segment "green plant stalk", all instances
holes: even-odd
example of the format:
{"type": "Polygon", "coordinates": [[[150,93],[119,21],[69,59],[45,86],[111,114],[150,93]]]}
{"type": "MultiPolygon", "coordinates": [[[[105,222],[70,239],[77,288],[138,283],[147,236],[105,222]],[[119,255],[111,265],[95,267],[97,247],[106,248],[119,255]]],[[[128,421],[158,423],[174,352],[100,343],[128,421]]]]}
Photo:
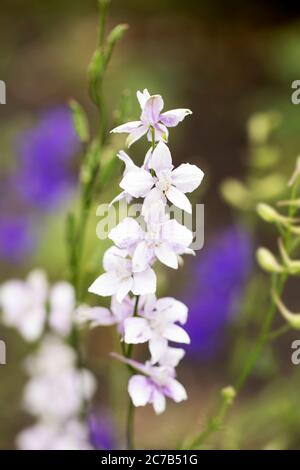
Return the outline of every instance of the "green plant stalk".
{"type": "MultiPolygon", "coordinates": [[[[276,305],[272,299],[255,346],[234,386],[237,393],[241,391],[247,380],[253,371],[259,356],[265,344],[269,341],[270,331],[276,311],[276,305]]],[[[212,434],[220,429],[222,425],[228,410],[232,403],[223,396],[213,417],[208,422],[204,430],[193,439],[188,445],[188,449],[195,449],[201,447],[212,434]]],[[[274,275],[272,281],[273,287],[280,298],[288,277],[288,273],[283,273],[279,275],[274,275]]],[[[287,229],[284,235],[284,243],[288,254],[291,254],[293,248],[291,245],[291,232],[287,229]]],[[[297,184],[294,184],[291,194],[291,200],[295,199],[295,197],[297,190],[297,184]]],[[[289,217],[293,217],[295,209],[292,205],[289,210],[289,217]]]]}

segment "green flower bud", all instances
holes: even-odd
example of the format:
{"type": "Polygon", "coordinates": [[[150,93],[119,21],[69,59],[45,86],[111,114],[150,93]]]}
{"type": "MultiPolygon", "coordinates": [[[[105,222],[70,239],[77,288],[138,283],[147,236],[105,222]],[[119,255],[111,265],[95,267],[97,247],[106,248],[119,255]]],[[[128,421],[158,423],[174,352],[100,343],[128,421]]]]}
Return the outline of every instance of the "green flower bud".
{"type": "Polygon", "coordinates": [[[231,178],[226,180],[221,184],[220,191],[221,195],[226,202],[230,205],[236,208],[243,210],[249,210],[252,206],[252,200],[251,195],[247,188],[239,181],[235,179],[231,178]]]}
{"type": "Polygon", "coordinates": [[[262,269],[268,272],[274,273],[280,273],[284,271],[283,267],[279,264],[274,255],[267,249],[263,247],[262,247],[257,250],[256,254],[256,258],[259,265],[262,269]]]}
{"type": "Polygon", "coordinates": [[[293,329],[300,330],[300,313],[293,313],[289,310],[287,308],[283,303],[274,290],[272,294],[273,299],[278,309],[282,315],[288,323],[293,329]]]}
{"type": "Polygon", "coordinates": [[[81,141],[81,142],[85,143],[89,141],[89,137],[90,137],[88,120],[86,115],[85,112],[80,104],[75,100],[71,100],[69,104],[70,107],[72,112],[74,126],[76,133],[81,141]]]}
{"type": "Polygon", "coordinates": [[[221,390],[221,394],[224,399],[225,399],[228,404],[232,404],[236,396],[236,392],[233,386],[227,386],[221,390]]]}
{"type": "Polygon", "coordinates": [[[263,203],[259,203],[256,209],[259,216],[265,221],[271,223],[278,223],[284,225],[288,225],[296,221],[298,220],[290,217],[288,217],[284,216],[277,212],[274,208],[267,204],[263,203]]]}
{"type": "Polygon", "coordinates": [[[256,144],[261,144],[266,142],[270,135],[273,130],[279,125],[281,121],[281,117],[279,113],[275,112],[269,112],[267,113],[256,113],[252,116],[250,118],[248,122],[248,133],[250,141],[256,144]]]}

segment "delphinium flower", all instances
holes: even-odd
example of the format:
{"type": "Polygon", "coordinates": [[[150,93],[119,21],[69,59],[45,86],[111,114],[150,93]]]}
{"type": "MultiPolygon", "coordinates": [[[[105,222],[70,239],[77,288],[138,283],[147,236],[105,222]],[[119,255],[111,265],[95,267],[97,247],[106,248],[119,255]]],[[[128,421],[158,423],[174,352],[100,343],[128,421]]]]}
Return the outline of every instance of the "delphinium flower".
{"type": "Polygon", "coordinates": [[[72,171],[74,167],[74,158],[80,149],[79,142],[74,130],[70,111],[65,107],[59,107],[48,110],[44,113],[36,125],[23,133],[20,138],[17,150],[19,157],[19,161],[16,175],[13,178],[13,182],[20,197],[32,206],[44,210],[50,210],[58,207],[65,196],[69,194],[75,187],[76,179],[72,171]]]}
{"type": "Polygon", "coordinates": [[[74,350],[59,337],[52,334],[44,337],[38,350],[26,360],[25,365],[26,371],[30,378],[25,386],[23,394],[23,406],[24,410],[35,417],[37,421],[34,425],[21,431],[17,438],[17,445],[19,449],[49,450],[62,449],[66,450],[71,449],[92,449],[92,445],[89,440],[88,424],[79,419],[85,401],[91,399],[96,387],[96,380],[89,370],[76,368],[76,356],[74,350]]]}
{"type": "Polygon", "coordinates": [[[30,272],[26,280],[15,279],[4,282],[0,287],[0,306],[2,321],[6,326],[13,327],[28,341],[35,341],[41,336],[46,324],[46,319],[50,328],[55,332],[63,336],[67,336],[70,333],[75,306],[75,299],[74,288],[67,282],[63,281],[55,283],[51,288],[49,285],[45,274],[41,269],[30,272]]]}
{"type": "Polygon", "coordinates": [[[168,141],[168,127],[175,127],[188,115],[193,113],[188,109],[184,109],[180,108],[161,113],[164,107],[164,103],[162,97],[159,95],[151,95],[147,89],[142,92],[138,91],[137,96],[141,109],[140,121],[132,121],[114,128],[111,132],[120,133],[128,133],[127,144],[128,148],[130,146],[147,133],[148,140],[152,141],[152,132],[156,141],[162,140],[166,142],[168,141]]]}
{"type": "MultiPolygon", "coordinates": [[[[170,346],[169,342],[181,344],[189,343],[190,339],[183,327],[187,320],[188,308],[181,302],[170,297],[158,298],[154,295],[157,287],[155,265],[158,260],[165,265],[174,269],[179,267],[179,260],[183,254],[195,254],[191,248],[193,233],[170,216],[168,202],[191,214],[191,205],[186,195],[196,189],[202,181],[204,174],[197,166],[186,163],[174,169],[171,153],[166,143],[167,139],[167,127],[176,126],[191,111],[183,109],[162,113],[163,101],[159,95],[150,96],[146,91],[137,94],[142,110],[141,119],[118,127],[111,132],[126,132],[130,134],[126,144],[130,145],[146,133],[152,144],[147,152],[143,165],[140,169],[127,154],[119,152],[119,157],[125,164],[124,176],[119,186],[124,190],[116,199],[124,198],[128,201],[137,198],[144,198],[140,223],[135,219],[128,217],[110,231],[109,237],[115,244],[104,253],[103,264],[105,272],[89,287],[89,292],[102,296],[114,296],[111,309],[98,308],[76,311],[81,322],[87,321],[91,326],[116,324],[122,345],[123,356],[113,355],[138,372],[129,379],[128,390],[133,406],[144,406],[148,403],[152,404],[156,413],[161,413],[165,410],[167,397],[179,403],[187,398],[186,390],[176,379],[175,368],[184,355],[184,349],[170,346]],[[151,357],[144,365],[131,359],[133,344],[148,343],[151,357]]],[[[131,423],[128,421],[128,445],[131,446],[131,423]]]]}
{"type": "Polygon", "coordinates": [[[8,215],[0,214],[0,258],[5,261],[13,264],[22,261],[26,256],[30,254],[35,244],[35,238],[34,229],[30,218],[23,215],[8,215]]]}
{"type": "Polygon", "coordinates": [[[94,448],[100,450],[112,450],[117,449],[117,442],[115,430],[113,421],[107,410],[103,408],[98,409],[100,410],[94,410],[90,415],[88,420],[89,434],[89,439],[94,448]]]}
{"type": "Polygon", "coordinates": [[[193,286],[188,288],[185,297],[189,303],[189,315],[186,327],[191,339],[191,343],[187,349],[187,354],[194,359],[198,360],[211,358],[219,351],[224,339],[224,330],[237,312],[242,293],[251,270],[253,245],[250,235],[242,226],[232,226],[220,232],[192,266],[191,275],[194,281],[193,286]]]}

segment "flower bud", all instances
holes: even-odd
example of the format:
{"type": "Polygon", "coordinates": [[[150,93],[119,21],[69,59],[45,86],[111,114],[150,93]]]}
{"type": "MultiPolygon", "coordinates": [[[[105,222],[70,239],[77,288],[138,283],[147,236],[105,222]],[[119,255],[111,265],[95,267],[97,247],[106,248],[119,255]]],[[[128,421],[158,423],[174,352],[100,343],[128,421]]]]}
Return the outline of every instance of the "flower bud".
{"type": "Polygon", "coordinates": [[[274,290],[272,294],[273,299],[278,309],[282,315],[293,329],[300,330],[300,313],[292,313],[283,303],[274,290]]]}
{"type": "Polygon", "coordinates": [[[231,386],[227,386],[221,390],[221,394],[224,399],[225,399],[228,404],[232,404],[236,396],[236,392],[234,388],[231,386]]]}
{"type": "Polygon", "coordinates": [[[228,204],[241,210],[247,210],[251,208],[252,204],[251,194],[245,186],[239,181],[235,179],[231,178],[225,180],[221,185],[220,191],[223,198],[228,204]]]}
{"type": "Polygon", "coordinates": [[[256,208],[258,215],[265,221],[271,223],[278,223],[284,225],[288,225],[292,223],[297,221],[297,219],[291,217],[287,217],[282,215],[275,210],[274,208],[267,204],[263,203],[259,203],[256,208]]]}
{"type": "Polygon", "coordinates": [[[268,272],[275,273],[273,272],[278,273],[283,272],[283,267],[279,264],[274,256],[268,249],[262,247],[257,250],[256,255],[257,261],[260,267],[264,270],[268,272]]]}

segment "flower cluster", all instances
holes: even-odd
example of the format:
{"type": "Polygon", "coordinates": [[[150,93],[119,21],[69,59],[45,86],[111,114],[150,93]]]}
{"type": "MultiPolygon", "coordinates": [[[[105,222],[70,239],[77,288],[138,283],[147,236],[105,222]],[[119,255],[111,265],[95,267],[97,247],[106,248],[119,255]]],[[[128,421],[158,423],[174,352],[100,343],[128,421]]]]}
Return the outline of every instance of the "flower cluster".
{"type": "Polygon", "coordinates": [[[106,251],[103,259],[104,273],[97,278],[89,288],[89,292],[102,296],[112,296],[111,309],[99,307],[91,308],[80,307],[78,314],[78,321],[88,321],[92,325],[116,325],[124,346],[124,357],[116,356],[140,373],[130,378],[128,391],[135,406],[143,406],[150,402],[158,414],[165,410],[165,398],[169,397],[177,403],[187,398],[185,390],[175,377],[175,368],[184,354],[184,350],[169,346],[169,341],[186,344],[190,342],[189,336],[182,327],[187,321],[188,308],[181,302],[168,297],[158,299],[155,295],[157,286],[157,280],[154,268],[156,260],[173,269],[177,269],[182,255],[194,253],[190,246],[193,240],[193,234],[189,229],[170,217],[168,210],[168,202],[190,214],[193,210],[186,194],[195,190],[200,184],[204,175],[197,166],[185,163],[174,169],[170,151],[166,143],[168,139],[167,127],[174,127],[192,112],[186,109],[178,109],[162,113],[163,101],[160,95],[150,96],[148,90],[136,94],[142,109],[140,120],[128,123],[116,128],[111,132],[129,132],[128,147],[146,133],[152,145],[147,153],[142,167],[138,167],[123,150],[117,155],[125,164],[125,170],[120,186],[123,190],[113,202],[124,198],[128,203],[134,198],[143,198],[141,223],[130,217],[126,217],[109,233],[109,237],[115,244],[106,251]],[[148,343],[151,358],[145,365],[130,359],[132,344],[148,343]]]}
{"type": "Polygon", "coordinates": [[[17,279],[5,282],[0,288],[0,303],[2,324],[15,328],[23,337],[26,341],[38,343],[38,348],[25,362],[25,369],[30,378],[25,386],[23,394],[23,409],[38,420],[34,425],[22,431],[17,437],[17,446],[21,449],[43,450],[66,449],[92,449],[89,439],[89,428],[80,418],[85,402],[90,400],[96,389],[96,380],[89,370],[77,367],[77,358],[74,350],[68,343],[72,328],[72,323],[76,317],[76,306],[74,289],[68,282],[60,281],[50,287],[44,271],[36,270],[29,273],[25,281],[17,279]]]}

